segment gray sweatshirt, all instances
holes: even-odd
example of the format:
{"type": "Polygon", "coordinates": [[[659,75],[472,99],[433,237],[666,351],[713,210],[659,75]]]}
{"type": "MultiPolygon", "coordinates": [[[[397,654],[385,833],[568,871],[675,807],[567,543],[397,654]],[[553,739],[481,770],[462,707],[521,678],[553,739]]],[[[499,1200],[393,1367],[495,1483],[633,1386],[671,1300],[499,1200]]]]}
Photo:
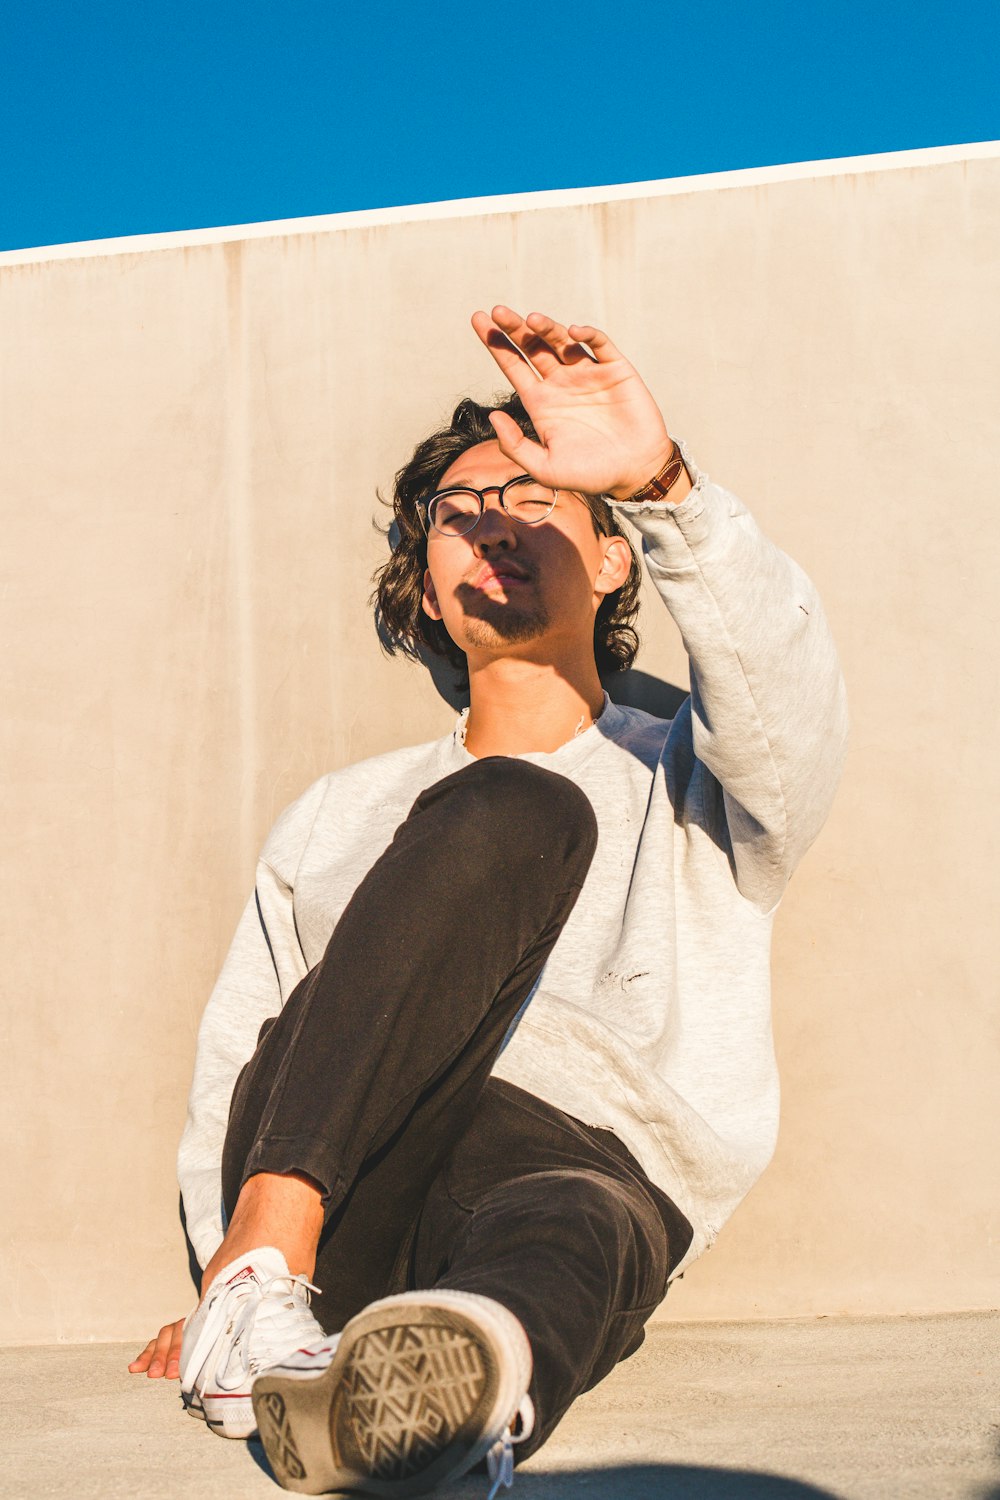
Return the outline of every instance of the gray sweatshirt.
{"type": "MultiPolygon", "coordinates": [[[[680,1271],[707,1247],[768,1163],[776,1138],[779,1096],[771,1033],[769,965],[772,919],[788,878],[825,819],[838,781],[846,738],[846,710],[836,655],[815,590],[798,567],[766,539],[738,499],[696,471],[695,489],[674,509],[661,502],[618,505],[639,530],[650,576],[681,632],[691,665],[692,693],[670,722],[608,701],[593,727],[553,752],[521,757],[571,778],[588,796],[596,813],[600,839],[585,885],[494,1072],[587,1123],[612,1129],[690,1220],[695,1234],[680,1271]]],[[[387,846],[421,790],[471,761],[457,728],[444,738],[366,760],[322,777],[279,817],[261,852],[255,888],[202,1020],[178,1168],[189,1234],[203,1266],[222,1239],[220,1165],[230,1100],[237,1074],[254,1050],[258,1030],[321,957],[347,900],[387,846]]]]}

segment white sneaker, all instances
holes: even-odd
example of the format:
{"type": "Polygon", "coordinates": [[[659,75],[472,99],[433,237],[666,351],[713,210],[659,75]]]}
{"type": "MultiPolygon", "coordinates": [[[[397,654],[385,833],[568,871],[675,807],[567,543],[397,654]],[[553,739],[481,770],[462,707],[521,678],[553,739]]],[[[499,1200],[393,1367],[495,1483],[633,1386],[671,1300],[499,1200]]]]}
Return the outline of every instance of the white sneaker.
{"type": "Polygon", "coordinates": [[[295,1350],[309,1349],[318,1370],[331,1363],[340,1335],[328,1336],[309,1309],[309,1292],[315,1290],[303,1275],[292,1276],[282,1253],[270,1246],[247,1254],[224,1267],[184,1326],[180,1364],[181,1396],[190,1414],[203,1417],[214,1433],[231,1438],[248,1438],[257,1434],[250,1392],[255,1377],[295,1350]]]}
{"type": "Polygon", "coordinates": [[[253,1405],[262,1441],[275,1476],[284,1488],[312,1495],[329,1491],[361,1491],[388,1498],[420,1494],[458,1477],[486,1457],[491,1484],[489,1499],[513,1478],[512,1444],[531,1434],[535,1416],[527,1391],[533,1366],[529,1342],[520,1321],[497,1301],[476,1294],[437,1289],[400,1294],[372,1303],[345,1326],[334,1359],[318,1374],[307,1356],[286,1358],[253,1383],[253,1405]]]}

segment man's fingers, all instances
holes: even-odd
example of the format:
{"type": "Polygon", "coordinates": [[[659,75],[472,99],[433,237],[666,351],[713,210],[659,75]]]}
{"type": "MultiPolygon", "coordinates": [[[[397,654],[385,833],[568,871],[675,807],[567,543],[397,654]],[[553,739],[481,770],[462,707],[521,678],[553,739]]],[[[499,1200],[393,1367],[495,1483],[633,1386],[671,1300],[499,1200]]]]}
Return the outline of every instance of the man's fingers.
{"type": "Polygon", "coordinates": [[[547,314],[534,311],[523,318],[514,310],[499,303],[489,316],[479,311],[473,316],[473,326],[515,389],[522,395],[531,389],[530,369],[542,379],[562,366],[588,362],[606,363],[625,358],[604,332],[590,325],[562,325],[547,314]]]}
{"type": "Polygon", "coordinates": [[[179,1362],[181,1353],[183,1334],[183,1320],[173,1325],[173,1334],[166,1354],[165,1379],[179,1379],[179,1362]]]}
{"type": "Polygon", "coordinates": [[[543,378],[563,365],[574,364],[582,361],[593,362],[593,357],[587,347],[571,336],[567,328],[549,315],[539,312],[531,312],[524,317],[502,304],[493,309],[493,319],[529,360],[543,378]]]}
{"type": "Polygon", "coordinates": [[[131,1373],[141,1373],[148,1369],[156,1344],[156,1339],[151,1339],[138,1356],[129,1364],[128,1369],[131,1373]]]}
{"type": "Polygon", "coordinates": [[[485,312],[476,312],[472,319],[473,327],[501,370],[515,390],[522,398],[536,385],[540,377],[506,333],[485,312]]]}
{"type": "Polygon", "coordinates": [[[567,364],[577,363],[582,360],[593,361],[593,357],[587,345],[571,336],[569,329],[546,314],[534,312],[528,314],[525,320],[526,325],[545,341],[558,356],[559,362],[567,364]]]}
{"type": "MultiPolygon", "coordinates": [[[[559,335],[566,333],[547,315],[533,313],[524,318],[504,305],[499,305],[493,309],[494,318],[503,331],[532,364],[543,379],[562,364],[559,347],[559,335]]],[[[562,342],[569,343],[567,336],[562,342]]]]}
{"type": "Polygon", "coordinates": [[[519,463],[526,471],[544,482],[547,477],[548,461],[543,447],[526,436],[515,421],[507,413],[492,411],[489,419],[494,429],[502,452],[513,461],[519,463]]]}
{"type": "Polygon", "coordinates": [[[574,339],[587,346],[602,364],[625,358],[604,332],[589,325],[569,325],[568,332],[574,339]]]}
{"type": "Polygon", "coordinates": [[[184,1318],[162,1327],[159,1333],[128,1366],[130,1373],[146,1373],[149,1378],[179,1378],[179,1363],[183,1334],[184,1318]]]}
{"type": "Polygon", "coordinates": [[[147,1373],[150,1378],[159,1378],[164,1374],[166,1363],[166,1358],[169,1347],[173,1329],[173,1325],[165,1325],[160,1331],[155,1342],[154,1354],[149,1366],[147,1373]]]}

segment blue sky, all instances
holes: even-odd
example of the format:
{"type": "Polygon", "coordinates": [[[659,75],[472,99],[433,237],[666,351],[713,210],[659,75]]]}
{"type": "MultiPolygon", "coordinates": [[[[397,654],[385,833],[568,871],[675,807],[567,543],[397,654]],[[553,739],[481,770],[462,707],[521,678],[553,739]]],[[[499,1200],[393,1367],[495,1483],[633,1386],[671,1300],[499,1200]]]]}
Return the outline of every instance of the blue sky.
{"type": "Polygon", "coordinates": [[[790,0],[770,4],[616,0],[508,4],[458,0],[402,5],[393,0],[200,0],[6,0],[0,53],[0,249],[548,188],[585,187],[748,167],[1000,138],[999,4],[790,0]]]}

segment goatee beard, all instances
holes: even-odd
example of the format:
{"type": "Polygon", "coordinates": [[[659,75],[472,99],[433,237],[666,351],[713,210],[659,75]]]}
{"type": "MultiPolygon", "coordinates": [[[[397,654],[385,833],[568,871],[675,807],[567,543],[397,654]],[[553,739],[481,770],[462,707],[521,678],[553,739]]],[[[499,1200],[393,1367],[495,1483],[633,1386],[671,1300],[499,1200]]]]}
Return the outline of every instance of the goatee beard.
{"type": "Polygon", "coordinates": [[[459,591],[465,610],[464,632],[470,644],[481,649],[491,649],[504,645],[520,644],[538,637],[548,629],[550,622],[548,611],[540,601],[518,605],[510,602],[501,603],[486,596],[479,590],[459,591]]]}

